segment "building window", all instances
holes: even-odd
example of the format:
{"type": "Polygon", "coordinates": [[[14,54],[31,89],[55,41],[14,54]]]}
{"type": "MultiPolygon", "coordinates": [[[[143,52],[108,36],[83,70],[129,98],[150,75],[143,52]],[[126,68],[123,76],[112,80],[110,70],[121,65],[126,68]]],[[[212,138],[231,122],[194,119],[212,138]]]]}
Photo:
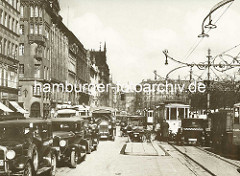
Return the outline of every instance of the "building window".
{"type": "Polygon", "coordinates": [[[4,22],[5,27],[7,27],[7,23],[8,19],[6,18],[8,18],[7,13],[5,13],[4,22]]]}
{"type": "Polygon", "coordinates": [[[3,13],[4,12],[0,11],[0,22],[3,26],[3,13]]]}
{"type": "Polygon", "coordinates": [[[33,95],[34,95],[37,96],[35,95],[40,96],[41,95],[40,86],[33,86],[33,95]]]}
{"type": "Polygon", "coordinates": [[[13,32],[17,32],[15,30],[15,21],[16,20],[12,19],[12,28],[13,32]]]}
{"type": "Polygon", "coordinates": [[[19,64],[19,74],[22,75],[24,74],[24,64],[19,64]]]}
{"type": "Polygon", "coordinates": [[[22,86],[19,86],[18,89],[18,96],[19,96],[23,95],[21,93],[22,86]]]}
{"type": "Polygon", "coordinates": [[[38,7],[36,5],[35,10],[35,17],[38,17],[38,7]]]}
{"type": "Polygon", "coordinates": [[[30,24],[30,34],[33,34],[34,29],[32,28],[34,28],[33,24],[30,24]]]}
{"type": "Polygon", "coordinates": [[[23,18],[24,12],[24,7],[22,5],[20,8],[20,17],[23,18]]]}
{"type": "Polygon", "coordinates": [[[42,25],[40,23],[39,28],[39,34],[42,34],[42,25]]]}
{"type": "Polygon", "coordinates": [[[46,67],[44,65],[44,79],[46,79],[46,67]]]}
{"type": "Polygon", "coordinates": [[[47,77],[46,75],[48,81],[49,79],[49,68],[47,68],[47,77]]]}
{"type": "Polygon", "coordinates": [[[32,5],[30,8],[30,17],[34,17],[34,11],[32,5]]]}
{"type": "Polygon", "coordinates": [[[23,35],[24,33],[24,25],[20,25],[20,32],[19,30],[20,35],[23,35]]]}
{"type": "Polygon", "coordinates": [[[21,43],[19,45],[19,55],[22,56],[24,55],[24,45],[25,44],[21,43]]]}
{"type": "Polygon", "coordinates": [[[42,17],[42,10],[43,9],[39,8],[39,17],[42,17]]]}
{"type": "Polygon", "coordinates": [[[40,78],[40,65],[39,64],[35,64],[34,67],[34,77],[36,78],[40,78]]]}
{"type": "Polygon", "coordinates": [[[35,32],[33,33],[38,34],[38,26],[39,25],[35,24],[35,32]]]}

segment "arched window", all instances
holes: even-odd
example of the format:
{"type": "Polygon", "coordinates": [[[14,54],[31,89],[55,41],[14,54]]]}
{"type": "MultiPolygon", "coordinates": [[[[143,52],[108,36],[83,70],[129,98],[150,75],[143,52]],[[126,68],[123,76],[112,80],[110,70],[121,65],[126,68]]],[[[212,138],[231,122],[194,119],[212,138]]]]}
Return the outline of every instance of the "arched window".
{"type": "Polygon", "coordinates": [[[20,8],[20,16],[23,17],[24,10],[22,5],[20,8]]]}
{"type": "Polygon", "coordinates": [[[42,17],[42,8],[39,8],[39,17],[42,17]]]}
{"type": "Polygon", "coordinates": [[[34,17],[34,11],[32,6],[30,6],[30,17],[34,17]]]}
{"type": "Polygon", "coordinates": [[[35,10],[35,17],[38,17],[38,7],[36,5],[35,10]]]}

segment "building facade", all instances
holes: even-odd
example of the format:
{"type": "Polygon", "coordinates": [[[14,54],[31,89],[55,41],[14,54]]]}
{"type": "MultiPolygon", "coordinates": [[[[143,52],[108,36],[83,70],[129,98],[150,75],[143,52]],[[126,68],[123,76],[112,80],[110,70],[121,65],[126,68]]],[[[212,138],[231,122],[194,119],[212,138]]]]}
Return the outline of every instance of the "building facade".
{"type": "MultiPolygon", "coordinates": [[[[18,101],[18,63],[19,65],[18,56],[18,49],[22,49],[19,46],[19,26],[20,2],[17,0],[1,0],[0,3],[0,102],[9,107],[9,101],[18,101]]],[[[0,108],[0,114],[4,114],[7,112],[3,112],[0,108]]]]}
{"type": "MultiPolygon", "coordinates": [[[[99,51],[91,51],[91,57],[94,57],[96,62],[96,66],[98,67],[99,71],[99,84],[103,84],[106,85],[110,83],[110,72],[109,67],[107,63],[107,57],[106,55],[107,51],[106,44],[105,42],[103,52],[101,49],[101,45],[99,51]]],[[[105,91],[100,94],[100,105],[103,106],[109,106],[109,92],[105,91]]]]}
{"type": "Polygon", "coordinates": [[[20,92],[19,97],[19,101],[24,103],[24,108],[30,112],[30,117],[49,117],[51,108],[55,106],[59,103],[63,103],[66,99],[65,93],[60,90],[59,92],[50,90],[45,92],[42,91],[44,84],[64,83],[67,79],[68,66],[67,62],[68,52],[68,39],[65,33],[67,29],[62,22],[62,18],[59,14],[60,8],[59,4],[57,0],[50,1],[44,0],[33,1],[29,0],[21,0],[20,11],[20,33],[19,56],[19,86],[20,92]]]}

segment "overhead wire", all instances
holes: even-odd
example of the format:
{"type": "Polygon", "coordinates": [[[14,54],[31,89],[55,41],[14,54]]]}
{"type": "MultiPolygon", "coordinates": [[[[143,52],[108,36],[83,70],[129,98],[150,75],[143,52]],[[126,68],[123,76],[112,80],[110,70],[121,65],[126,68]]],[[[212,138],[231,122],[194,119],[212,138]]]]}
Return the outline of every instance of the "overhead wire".
{"type": "MultiPolygon", "coordinates": [[[[193,48],[191,52],[187,55],[186,54],[186,58],[184,60],[188,59],[191,55],[196,49],[202,41],[204,38],[202,38],[197,42],[196,46],[192,45],[195,46],[190,48],[193,48]]],[[[231,2],[228,6],[223,12],[220,16],[214,23],[214,26],[226,12],[230,7],[231,6],[233,2],[231,2]]],[[[207,35],[211,29],[208,29],[206,33],[207,35]]]]}

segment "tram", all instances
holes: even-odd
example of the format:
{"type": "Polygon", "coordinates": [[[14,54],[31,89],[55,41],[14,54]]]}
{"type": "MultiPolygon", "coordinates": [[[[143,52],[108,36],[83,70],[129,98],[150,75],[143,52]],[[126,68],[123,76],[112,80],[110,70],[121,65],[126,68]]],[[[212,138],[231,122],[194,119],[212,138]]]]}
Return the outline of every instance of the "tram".
{"type": "Polygon", "coordinates": [[[211,120],[211,133],[212,147],[216,150],[225,154],[237,154],[238,157],[240,157],[240,103],[234,104],[234,108],[225,109],[221,109],[217,112],[212,114],[211,113],[209,117],[211,120]]]}
{"type": "Polygon", "coordinates": [[[152,120],[156,123],[161,123],[164,118],[169,125],[169,130],[172,134],[176,134],[181,126],[181,120],[184,119],[189,118],[189,113],[190,105],[189,105],[182,103],[171,102],[167,102],[167,103],[160,104],[154,111],[155,112],[151,113],[148,114],[154,117],[154,120],[152,120]]]}

